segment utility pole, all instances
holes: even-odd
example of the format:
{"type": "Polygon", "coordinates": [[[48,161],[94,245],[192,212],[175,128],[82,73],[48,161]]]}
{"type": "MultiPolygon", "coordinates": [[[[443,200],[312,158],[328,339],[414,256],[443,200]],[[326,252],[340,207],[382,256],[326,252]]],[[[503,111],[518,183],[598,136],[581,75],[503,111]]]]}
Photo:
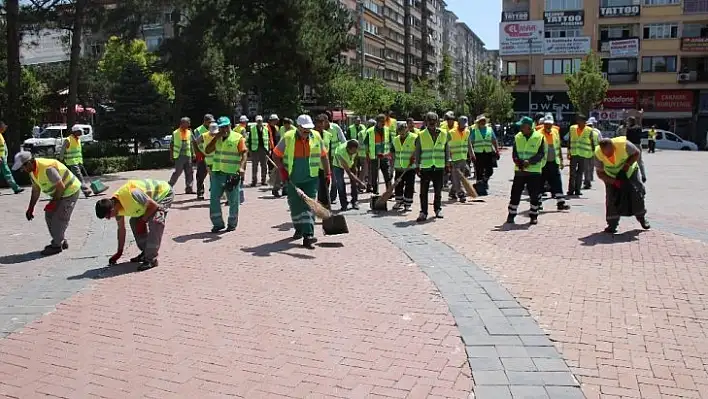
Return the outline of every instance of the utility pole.
{"type": "Polygon", "coordinates": [[[422,65],[421,78],[426,79],[428,75],[429,70],[428,65],[428,56],[430,43],[429,22],[430,14],[427,3],[431,0],[421,0],[421,36],[422,42],[421,51],[422,65]]]}
{"type": "Polygon", "coordinates": [[[360,51],[360,58],[361,62],[360,69],[360,77],[363,79],[365,76],[365,52],[364,48],[365,44],[364,27],[365,27],[364,10],[364,5],[363,1],[359,0],[357,4],[359,12],[360,24],[359,28],[360,38],[360,45],[359,43],[360,51]]]}
{"type": "Polygon", "coordinates": [[[404,73],[405,93],[412,93],[411,63],[413,62],[411,49],[412,45],[411,36],[411,5],[409,0],[404,0],[404,69],[404,73]]]}

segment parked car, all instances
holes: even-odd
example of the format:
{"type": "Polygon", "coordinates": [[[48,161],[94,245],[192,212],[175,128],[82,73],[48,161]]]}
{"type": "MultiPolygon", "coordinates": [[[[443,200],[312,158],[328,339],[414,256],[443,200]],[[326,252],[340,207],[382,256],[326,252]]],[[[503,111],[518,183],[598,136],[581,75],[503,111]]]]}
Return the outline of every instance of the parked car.
{"type": "MultiPolygon", "coordinates": [[[[60,152],[65,139],[71,132],[68,130],[66,125],[49,126],[42,131],[37,138],[30,138],[24,141],[23,145],[23,149],[34,153],[45,153],[49,155],[53,155],[60,152]]],[[[91,125],[77,124],[81,128],[83,133],[80,139],[82,144],[90,143],[94,141],[93,136],[93,129],[91,125]]]]}
{"type": "MultiPolygon", "coordinates": [[[[698,151],[698,147],[695,143],[681,138],[672,132],[661,129],[656,129],[656,149],[669,150],[698,151]]],[[[642,131],[642,135],[641,144],[642,148],[648,148],[648,136],[649,128],[644,128],[642,131]]]]}
{"type": "Polygon", "coordinates": [[[153,138],[151,142],[150,143],[150,148],[157,149],[168,148],[172,142],[172,135],[166,135],[166,136],[159,138],[153,138]]]}

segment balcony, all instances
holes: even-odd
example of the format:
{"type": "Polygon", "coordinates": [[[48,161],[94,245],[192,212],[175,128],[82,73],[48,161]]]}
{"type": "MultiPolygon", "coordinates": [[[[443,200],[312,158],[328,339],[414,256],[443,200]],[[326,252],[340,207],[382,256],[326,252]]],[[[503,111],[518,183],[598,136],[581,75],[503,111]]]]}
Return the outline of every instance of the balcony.
{"type": "Polygon", "coordinates": [[[510,82],[515,81],[517,86],[527,85],[536,83],[536,75],[502,75],[500,79],[506,82],[510,82]]]}
{"type": "Polygon", "coordinates": [[[617,85],[638,83],[638,72],[614,73],[609,73],[603,72],[603,76],[605,76],[608,81],[610,85],[617,85]]]}
{"type": "Polygon", "coordinates": [[[683,10],[684,14],[697,14],[708,13],[708,1],[704,0],[683,0],[683,10]]]}

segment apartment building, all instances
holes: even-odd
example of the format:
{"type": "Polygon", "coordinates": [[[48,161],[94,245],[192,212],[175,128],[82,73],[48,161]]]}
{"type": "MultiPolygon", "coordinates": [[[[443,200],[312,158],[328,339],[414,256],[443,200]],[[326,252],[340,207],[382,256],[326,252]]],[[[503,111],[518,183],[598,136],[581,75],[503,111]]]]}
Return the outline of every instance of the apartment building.
{"type": "Polygon", "coordinates": [[[500,30],[500,54],[502,58],[502,79],[516,79],[515,96],[515,109],[518,114],[553,111],[564,125],[570,123],[575,111],[567,95],[564,74],[577,71],[584,55],[593,50],[601,56],[603,73],[611,85],[601,108],[592,113],[606,126],[613,126],[627,114],[623,110],[644,109],[644,125],[654,124],[689,138],[703,142],[708,125],[708,0],[503,0],[500,30]]]}
{"type": "Polygon", "coordinates": [[[446,9],[443,14],[443,33],[442,50],[444,54],[448,54],[452,59],[453,63],[453,72],[463,91],[476,82],[480,66],[489,61],[489,57],[483,41],[469,28],[467,24],[459,20],[456,14],[446,9]]]}

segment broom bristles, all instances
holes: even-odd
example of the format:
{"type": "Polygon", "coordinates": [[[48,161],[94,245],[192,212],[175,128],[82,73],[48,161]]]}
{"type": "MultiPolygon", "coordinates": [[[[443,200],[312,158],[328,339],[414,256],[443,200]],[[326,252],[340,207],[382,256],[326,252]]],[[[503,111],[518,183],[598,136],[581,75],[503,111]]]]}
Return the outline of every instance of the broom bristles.
{"type": "Polygon", "coordinates": [[[268,182],[271,187],[275,187],[276,179],[277,175],[275,174],[280,172],[275,168],[273,170],[272,168],[269,178],[269,182],[268,182]]]}
{"type": "Polygon", "coordinates": [[[408,168],[403,172],[384,193],[378,198],[375,204],[378,206],[382,206],[390,199],[394,192],[395,188],[403,179],[408,171],[412,170],[412,168],[408,168]]]}
{"type": "Polygon", "coordinates": [[[464,175],[459,169],[455,169],[459,175],[460,180],[462,185],[465,190],[466,194],[471,197],[474,198],[478,197],[478,194],[475,189],[473,185],[464,175]]]}
{"type": "Polygon", "coordinates": [[[331,212],[324,207],[320,203],[306,195],[302,190],[297,187],[293,186],[300,197],[317,217],[323,220],[331,217],[331,212]]]}

